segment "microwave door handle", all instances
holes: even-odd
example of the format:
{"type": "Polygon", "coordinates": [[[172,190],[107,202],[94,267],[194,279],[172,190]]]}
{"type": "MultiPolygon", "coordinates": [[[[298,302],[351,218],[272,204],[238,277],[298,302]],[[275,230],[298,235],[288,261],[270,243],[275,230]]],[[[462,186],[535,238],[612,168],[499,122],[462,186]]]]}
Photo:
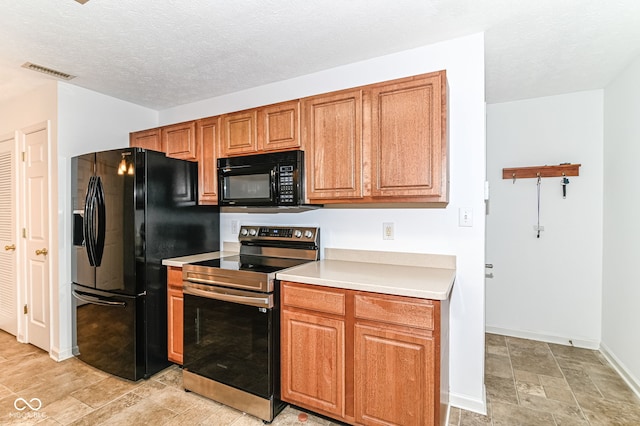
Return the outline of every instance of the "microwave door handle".
{"type": "Polygon", "coordinates": [[[277,203],[278,199],[277,186],[276,184],[277,174],[275,169],[271,169],[270,174],[271,178],[270,180],[271,182],[272,200],[277,203]]]}

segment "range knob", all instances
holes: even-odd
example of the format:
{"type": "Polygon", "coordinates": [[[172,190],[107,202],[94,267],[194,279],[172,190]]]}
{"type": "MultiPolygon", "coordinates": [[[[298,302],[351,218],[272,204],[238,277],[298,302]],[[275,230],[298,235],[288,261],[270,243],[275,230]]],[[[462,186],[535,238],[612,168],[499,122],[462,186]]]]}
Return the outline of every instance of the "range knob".
{"type": "Polygon", "coordinates": [[[252,228],[249,231],[249,235],[252,236],[256,236],[257,232],[256,229],[252,228]]]}
{"type": "Polygon", "coordinates": [[[304,233],[304,237],[307,238],[312,238],[313,236],[313,232],[309,230],[306,230],[304,233]]]}
{"type": "Polygon", "coordinates": [[[240,235],[243,236],[247,236],[248,234],[248,230],[246,228],[242,228],[240,232],[240,235]]]}
{"type": "Polygon", "coordinates": [[[299,230],[295,230],[294,233],[294,237],[297,238],[301,238],[302,236],[302,232],[299,230]]]}

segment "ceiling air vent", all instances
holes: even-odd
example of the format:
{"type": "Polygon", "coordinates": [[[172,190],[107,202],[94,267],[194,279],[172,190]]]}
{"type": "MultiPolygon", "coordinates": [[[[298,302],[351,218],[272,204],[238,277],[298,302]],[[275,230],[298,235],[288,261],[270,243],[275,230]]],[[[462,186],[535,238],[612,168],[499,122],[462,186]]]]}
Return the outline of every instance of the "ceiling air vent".
{"type": "Polygon", "coordinates": [[[65,73],[55,70],[39,65],[27,62],[22,65],[22,67],[28,69],[49,75],[58,78],[66,80],[70,80],[76,77],[76,76],[65,73]]]}

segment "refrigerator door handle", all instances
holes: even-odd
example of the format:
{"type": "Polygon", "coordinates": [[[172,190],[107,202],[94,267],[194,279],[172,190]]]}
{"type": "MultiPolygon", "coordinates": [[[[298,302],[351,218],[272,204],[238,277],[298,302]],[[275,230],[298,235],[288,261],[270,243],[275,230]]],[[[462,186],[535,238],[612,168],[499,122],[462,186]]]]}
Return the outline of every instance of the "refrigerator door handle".
{"type": "Polygon", "coordinates": [[[95,196],[97,207],[97,234],[95,240],[94,250],[95,262],[95,266],[101,266],[101,263],[104,251],[106,226],[106,214],[104,190],[100,176],[96,177],[95,192],[95,196]]]}
{"type": "Polygon", "coordinates": [[[85,302],[98,305],[107,306],[122,307],[126,307],[126,302],[115,301],[107,300],[92,296],[82,292],[77,292],[76,290],[72,290],[73,296],[82,301],[85,302]]]}
{"type": "Polygon", "coordinates": [[[96,266],[94,248],[95,244],[94,233],[94,209],[95,177],[90,176],[85,201],[83,235],[90,266],[96,266]]]}

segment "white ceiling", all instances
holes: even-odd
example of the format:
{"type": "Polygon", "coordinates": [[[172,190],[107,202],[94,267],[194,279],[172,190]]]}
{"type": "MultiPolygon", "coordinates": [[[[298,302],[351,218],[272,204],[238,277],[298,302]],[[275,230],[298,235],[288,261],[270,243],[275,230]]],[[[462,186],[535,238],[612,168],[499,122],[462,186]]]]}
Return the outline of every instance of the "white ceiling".
{"type": "Polygon", "coordinates": [[[0,102],[19,95],[50,78],[20,67],[23,63],[30,62],[78,76],[69,83],[158,110],[310,73],[357,61],[474,33],[485,31],[486,53],[486,100],[491,103],[602,88],[640,54],[640,0],[207,0],[91,0],[84,5],[72,0],[0,0],[0,102]]]}

